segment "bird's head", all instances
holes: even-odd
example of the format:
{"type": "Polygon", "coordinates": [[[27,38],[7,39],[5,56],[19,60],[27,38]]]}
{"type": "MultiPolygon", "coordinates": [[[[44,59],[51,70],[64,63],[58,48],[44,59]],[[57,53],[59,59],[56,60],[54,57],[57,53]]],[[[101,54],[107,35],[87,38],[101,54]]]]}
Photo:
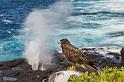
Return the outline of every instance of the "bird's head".
{"type": "Polygon", "coordinates": [[[70,44],[69,40],[65,38],[62,39],[58,42],[60,45],[65,44],[70,44]]]}

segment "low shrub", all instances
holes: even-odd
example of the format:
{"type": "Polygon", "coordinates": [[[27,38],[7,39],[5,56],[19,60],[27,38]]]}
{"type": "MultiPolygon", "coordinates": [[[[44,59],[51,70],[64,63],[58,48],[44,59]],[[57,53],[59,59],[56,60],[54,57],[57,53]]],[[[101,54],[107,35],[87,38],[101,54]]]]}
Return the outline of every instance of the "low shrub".
{"type": "Polygon", "coordinates": [[[70,76],[69,80],[67,81],[70,82],[124,82],[124,67],[119,68],[115,67],[105,67],[102,72],[101,72],[97,74],[93,72],[91,73],[85,72],[83,73],[79,76],[74,75],[70,76]]]}

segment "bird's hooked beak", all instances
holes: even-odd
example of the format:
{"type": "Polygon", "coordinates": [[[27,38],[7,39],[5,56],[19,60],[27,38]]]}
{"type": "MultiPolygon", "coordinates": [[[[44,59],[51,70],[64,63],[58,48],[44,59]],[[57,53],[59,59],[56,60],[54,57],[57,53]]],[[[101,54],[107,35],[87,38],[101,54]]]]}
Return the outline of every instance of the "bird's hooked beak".
{"type": "Polygon", "coordinates": [[[60,40],[58,43],[59,44],[61,44],[60,40]]]}
{"type": "Polygon", "coordinates": [[[61,42],[59,40],[58,44],[61,46],[61,42]]]}

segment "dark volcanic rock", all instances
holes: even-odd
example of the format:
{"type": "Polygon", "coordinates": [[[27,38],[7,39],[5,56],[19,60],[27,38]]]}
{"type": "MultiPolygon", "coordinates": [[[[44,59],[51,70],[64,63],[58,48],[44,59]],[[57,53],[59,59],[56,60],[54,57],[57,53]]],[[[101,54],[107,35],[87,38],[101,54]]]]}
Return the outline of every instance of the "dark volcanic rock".
{"type": "Polygon", "coordinates": [[[121,52],[122,59],[121,64],[123,67],[124,65],[124,48],[122,48],[120,52],[121,52]]]}
{"type": "Polygon", "coordinates": [[[47,66],[46,64],[46,70],[33,70],[31,69],[31,65],[28,64],[25,59],[19,59],[17,60],[9,61],[5,62],[1,62],[0,64],[1,72],[2,73],[4,74],[0,77],[0,82],[2,82],[2,81],[5,82],[42,82],[42,80],[48,78],[49,76],[50,75],[55,72],[57,72],[63,70],[65,67],[64,63],[60,64],[62,62],[55,64],[55,61],[53,65],[49,65],[47,66]],[[3,77],[14,78],[18,79],[15,81],[10,81],[8,80],[4,81],[6,80],[3,81],[3,77]]]}
{"type": "MultiPolygon", "coordinates": [[[[10,61],[4,62],[0,62],[0,68],[11,68],[19,65],[23,63],[23,66],[25,62],[27,66],[27,63],[25,59],[21,58],[19,59],[18,59],[10,61]]],[[[28,66],[29,66],[29,65],[28,64],[28,66]]],[[[30,67],[31,69],[31,66],[30,67]]]]}
{"type": "MultiPolygon", "coordinates": [[[[20,59],[4,62],[0,62],[0,82],[42,82],[43,79],[47,79],[49,76],[50,75],[54,73],[60,71],[65,70],[69,67],[67,66],[71,66],[71,64],[64,58],[62,53],[58,53],[57,50],[53,56],[54,57],[52,63],[54,64],[52,65],[45,65],[46,69],[47,70],[32,70],[31,65],[28,64],[26,60],[22,58],[20,59]],[[3,81],[3,77],[8,77],[15,78],[18,80],[14,81],[3,81]]],[[[120,53],[110,52],[108,52],[106,53],[107,56],[101,55],[103,54],[99,53],[100,52],[105,50],[102,48],[98,49],[98,50],[95,48],[83,48],[82,51],[86,53],[89,57],[96,59],[95,64],[101,68],[106,66],[113,67],[113,66],[120,67],[122,62],[120,62],[120,60],[121,56],[120,53]],[[110,57],[106,57],[109,56],[112,56],[112,58],[110,57]],[[116,62],[117,59],[119,62],[116,62]]],[[[77,67],[77,70],[79,71],[83,71],[85,70],[79,67],[77,67]]],[[[122,58],[123,60],[123,57],[122,58]]]]}

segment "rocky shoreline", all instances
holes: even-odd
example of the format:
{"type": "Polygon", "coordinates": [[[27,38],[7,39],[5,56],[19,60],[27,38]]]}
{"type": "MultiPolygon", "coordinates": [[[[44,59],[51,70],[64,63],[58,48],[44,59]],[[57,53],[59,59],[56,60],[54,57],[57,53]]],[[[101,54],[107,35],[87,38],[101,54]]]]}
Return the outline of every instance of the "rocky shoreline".
{"type": "MultiPolygon", "coordinates": [[[[46,70],[32,70],[31,65],[28,64],[26,60],[22,58],[10,61],[4,62],[0,62],[0,82],[42,82],[44,78],[45,79],[46,79],[52,74],[59,71],[66,70],[69,65],[70,65],[64,58],[62,54],[63,53],[59,53],[55,51],[53,57],[54,57],[53,60],[53,64],[51,65],[46,65],[46,70]]],[[[120,49],[118,49],[118,52],[114,52],[117,51],[113,49],[113,50],[108,49],[104,48],[82,48],[82,51],[86,53],[86,54],[92,58],[95,58],[96,60],[95,64],[96,63],[100,68],[106,67],[104,66],[115,67],[121,67],[122,64],[121,63],[122,59],[120,51],[120,49]]]]}

